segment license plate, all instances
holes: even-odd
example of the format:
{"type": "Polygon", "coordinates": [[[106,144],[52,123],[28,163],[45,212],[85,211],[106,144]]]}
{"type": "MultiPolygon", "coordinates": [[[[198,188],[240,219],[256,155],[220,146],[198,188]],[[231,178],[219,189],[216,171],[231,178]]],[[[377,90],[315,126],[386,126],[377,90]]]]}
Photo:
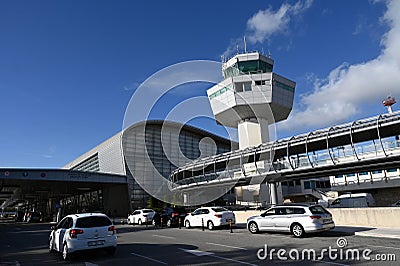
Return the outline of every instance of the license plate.
{"type": "Polygon", "coordinates": [[[96,241],[92,241],[88,242],[88,246],[93,246],[104,245],[104,241],[103,240],[100,240],[96,241]]]}

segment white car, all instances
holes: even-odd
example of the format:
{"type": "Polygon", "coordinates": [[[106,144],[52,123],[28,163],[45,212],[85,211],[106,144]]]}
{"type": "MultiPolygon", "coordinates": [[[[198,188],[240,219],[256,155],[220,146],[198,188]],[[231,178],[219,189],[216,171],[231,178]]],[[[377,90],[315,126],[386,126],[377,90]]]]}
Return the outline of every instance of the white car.
{"type": "Polygon", "coordinates": [[[247,228],[253,234],[262,231],[290,232],[296,237],[301,237],[305,234],[329,230],[334,228],[335,226],[332,216],[326,209],[319,205],[294,204],[287,205],[275,206],[269,209],[261,215],[249,217],[247,220],[247,228]]]}
{"type": "Polygon", "coordinates": [[[117,245],[116,227],[113,224],[109,217],[101,213],[83,213],[81,214],[74,214],[64,217],[57,225],[52,227],[49,239],[49,251],[52,252],[56,251],[58,252],[62,252],[62,256],[64,260],[68,260],[74,252],[86,250],[99,249],[105,249],[111,256],[115,253],[117,245]]]}
{"type": "Polygon", "coordinates": [[[139,225],[147,223],[152,223],[153,218],[155,214],[154,210],[150,209],[140,209],[132,212],[132,214],[128,215],[127,222],[129,224],[139,224],[139,225]]]}
{"type": "Polygon", "coordinates": [[[235,216],[233,212],[226,209],[222,207],[202,207],[204,208],[199,208],[185,217],[184,224],[186,228],[206,226],[210,231],[215,227],[233,224],[235,224],[235,216]]]}

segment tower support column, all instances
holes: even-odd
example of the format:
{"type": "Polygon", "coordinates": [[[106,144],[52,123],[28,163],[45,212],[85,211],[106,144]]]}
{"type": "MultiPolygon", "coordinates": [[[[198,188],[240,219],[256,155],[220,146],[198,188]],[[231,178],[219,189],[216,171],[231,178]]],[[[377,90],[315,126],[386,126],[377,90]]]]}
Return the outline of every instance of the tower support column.
{"type": "Polygon", "coordinates": [[[262,142],[261,133],[261,129],[260,124],[256,122],[247,121],[243,121],[238,124],[239,149],[244,149],[252,146],[256,146],[261,144],[262,142]]]}

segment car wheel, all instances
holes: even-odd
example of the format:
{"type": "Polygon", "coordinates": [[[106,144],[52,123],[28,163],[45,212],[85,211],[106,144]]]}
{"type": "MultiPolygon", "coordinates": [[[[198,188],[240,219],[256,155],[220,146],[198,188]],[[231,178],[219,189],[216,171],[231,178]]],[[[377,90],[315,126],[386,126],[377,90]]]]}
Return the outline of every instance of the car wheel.
{"type": "Polygon", "coordinates": [[[255,234],[259,232],[258,226],[256,222],[250,222],[248,226],[248,230],[253,234],[255,234]]]}
{"type": "Polygon", "coordinates": [[[187,221],[185,221],[185,227],[189,229],[190,227],[190,223],[187,219],[187,221]]]}
{"type": "Polygon", "coordinates": [[[291,226],[291,232],[294,236],[299,238],[303,236],[304,236],[305,233],[303,228],[300,224],[296,223],[291,226]]]}
{"type": "Polygon", "coordinates": [[[168,219],[166,225],[168,226],[166,227],[171,227],[172,226],[172,222],[171,219],[168,219]]]}
{"type": "Polygon", "coordinates": [[[140,218],[138,221],[138,225],[142,225],[142,220],[140,218]]]}
{"type": "Polygon", "coordinates": [[[71,256],[71,254],[69,253],[67,244],[65,243],[63,246],[62,256],[64,260],[69,260],[71,256]]]}
{"type": "Polygon", "coordinates": [[[113,256],[114,255],[116,251],[116,247],[110,247],[109,249],[108,247],[106,251],[108,255],[113,256]]]}
{"type": "Polygon", "coordinates": [[[214,226],[213,222],[212,221],[208,221],[207,223],[207,227],[209,230],[213,230],[214,226]]]}
{"type": "Polygon", "coordinates": [[[54,244],[53,238],[51,237],[49,241],[49,251],[50,253],[54,253],[55,252],[53,248],[54,244]]]}

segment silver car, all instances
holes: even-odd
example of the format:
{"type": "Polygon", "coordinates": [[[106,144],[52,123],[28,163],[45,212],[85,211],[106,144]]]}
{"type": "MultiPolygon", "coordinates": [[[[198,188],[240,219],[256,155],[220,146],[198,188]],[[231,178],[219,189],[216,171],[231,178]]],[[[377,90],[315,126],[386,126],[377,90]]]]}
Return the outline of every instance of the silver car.
{"type": "Polygon", "coordinates": [[[258,216],[252,216],[247,219],[247,229],[253,234],[261,231],[291,232],[296,237],[301,237],[308,233],[320,232],[333,229],[335,226],[332,216],[326,209],[319,205],[294,204],[296,205],[284,205],[272,207],[265,212],[258,216]]]}

